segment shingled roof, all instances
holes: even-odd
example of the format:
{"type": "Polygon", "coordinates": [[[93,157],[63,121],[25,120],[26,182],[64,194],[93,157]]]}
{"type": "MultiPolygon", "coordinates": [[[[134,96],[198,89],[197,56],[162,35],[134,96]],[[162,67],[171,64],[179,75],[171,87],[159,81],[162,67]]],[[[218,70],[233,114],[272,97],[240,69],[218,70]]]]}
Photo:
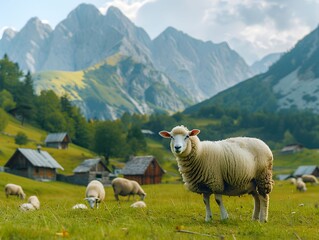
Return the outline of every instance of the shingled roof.
{"type": "Polygon", "coordinates": [[[62,132],[60,133],[52,133],[48,134],[45,140],[45,143],[52,142],[50,143],[57,142],[62,142],[63,140],[67,135],[67,133],[66,132],[62,132]]]}
{"type": "MultiPolygon", "coordinates": [[[[40,150],[28,149],[22,148],[18,148],[16,152],[16,153],[19,151],[33,166],[38,167],[57,168],[64,170],[64,169],[48,152],[40,150]]],[[[12,158],[12,156],[7,163],[5,164],[7,165],[9,163],[12,158]]],[[[15,155],[14,153],[13,157],[15,155]]]]}
{"type": "Polygon", "coordinates": [[[72,171],[75,173],[82,173],[89,172],[93,166],[97,165],[100,161],[101,163],[109,173],[111,171],[105,166],[101,160],[101,159],[97,158],[99,159],[89,159],[85,160],[72,171]]]}
{"type": "Polygon", "coordinates": [[[307,174],[311,174],[319,167],[315,165],[306,165],[304,166],[299,166],[293,174],[294,177],[301,176],[307,174]]]}
{"type": "Polygon", "coordinates": [[[139,157],[134,157],[129,161],[127,162],[125,166],[122,170],[121,173],[124,175],[143,175],[145,172],[150,163],[153,161],[154,157],[155,156],[137,156],[139,157]]]}

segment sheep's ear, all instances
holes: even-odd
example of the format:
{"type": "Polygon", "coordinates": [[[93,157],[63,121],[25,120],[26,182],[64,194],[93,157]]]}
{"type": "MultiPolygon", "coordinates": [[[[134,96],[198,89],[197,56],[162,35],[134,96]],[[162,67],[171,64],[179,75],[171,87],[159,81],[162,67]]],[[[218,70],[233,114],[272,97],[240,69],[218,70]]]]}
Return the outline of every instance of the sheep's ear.
{"type": "Polygon", "coordinates": [[[200,130],[198,129],[194,129],[189,132],[189,136],[195,136],[199,134],[200,132],[200,130]]]}
{"type": "Polygon", "coordinates": [[[160,131],[159,134],[161,136],[164,138],[171,138],[171,134],[167,131],[160,131]]]}

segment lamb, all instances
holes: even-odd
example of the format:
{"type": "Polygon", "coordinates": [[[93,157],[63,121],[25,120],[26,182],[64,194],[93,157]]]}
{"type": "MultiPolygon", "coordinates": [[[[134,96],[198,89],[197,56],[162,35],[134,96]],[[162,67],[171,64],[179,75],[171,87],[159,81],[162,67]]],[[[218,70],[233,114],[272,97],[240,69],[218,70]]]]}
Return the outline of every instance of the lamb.
{"type": "Polygon", "coordinates": [[[303,182],[302,178],[298,178],[296,182],[296,189],[301,192],[303,192],[307,191],[306,185],[305,182],[303,182]]]}
{"type": "Polygon", "coordinates": [[[123,178],[117,177],[119,178],[115,178],[112,182],[112,185],[114,193],[115,198],[118,202],[119,200],[119,195],[122,196],[129,196],[128,199],[129,200],[131,195],[135,196],[135,194],[139,195],[142,201],[145,198],[146,194],[137,181],[130,180],[123,178]]]}
{"type": "Polygon", "coordinates": [[[210,195],[214,194],[217,203],[220,209],[221,219],[223,220],[228,218],[228,214],[223,204],[222,195],[235,196],[239,196],[247,193],[252,195],[254,202],[254,207],[252,219],[262,222],[267,222],[268,218],[269,194],[272,190],[273,186],[272,174],[273,154],[267,145],[262,141],[255,138],[241,137],[231,138],[219,141],[200,141],[197,135],[201,132],[197,128],[190,131],[182,125],[174,127],[171,132],[165,131],[158,132],[163,138],[171,138],[170,148],[173,154],[176,158],[180,172],[185,183],[186,188],[195,193],[202,194],[206,209],[206,215],[205,220],[209,222],[212,218],[212,214],[210,206],[210,195]]]}
{"type": "Polygon", "coordinates": [[[19,207],[21,211],[32,211],[36,210],[34,206],[30,203],[24,203],[19,206],[19,207]]]}
{"type": "Polygon", "coordinates": [[[301,177],[303,181],[303,182],[307,183],[311,183],[313,185],[317,185],[318,183],[318,182],[317,178],[313,175],[308,175],[304,174],[306,175],[302,175],[302,177],[301,177]]]}
{"type": "Polygon", "coordinates": [[[291,184],[296,185],[296,179],[292,177],[288,179],[291,184]]]}
{"type": "Polygon", "coordinates": [[[76,204],[71,208],[74,209],[87,209],[87,206],[83,204],[76,204]]]}
{"type": "Polygon", "coordinates": [[[25,211],[32,211],[40,209],[40,204],[39,199],[35,196],[30,196],[28,200],[28,203],[24,203],[20,205],[20,210],[25,211]]]}
{"type": "Polygon", "coordinates": [[[30,196],[28,199],[28,203],[32,204],[36,210],[40,209],[40,202],[38,198],[36,197],[38,196],[32,195],[34,196],[30,196]]]}
{"type": "Polygon", "coordinates": [[[138,201],[134,203],[129,207],[136,208],[146,208],[146,205],[144,201],[138,201]]]}
{"type": "Polygon", "coordinates": [[[9,195],[15,195],[19,197],[21,198],[19,199],[25,199],[26,195],[23,190],[21,186],[19,185],[14,184],[10,183],[6,185],[5,186],[5,192],[7,199],[9,195]]]}
{"type": "Polygon", "coordinates": [[[88,185],[86,189],[86,194],[85,192],[86,197],[85,200],[87,200],[91,208],[94,208],[96,203],[96,208],[100,207],[99,206],[99,203],[104,200],[105,196],[105,192],[104,187],[101,182],[100,182],[96,180],[92,180],[88,185]]]}

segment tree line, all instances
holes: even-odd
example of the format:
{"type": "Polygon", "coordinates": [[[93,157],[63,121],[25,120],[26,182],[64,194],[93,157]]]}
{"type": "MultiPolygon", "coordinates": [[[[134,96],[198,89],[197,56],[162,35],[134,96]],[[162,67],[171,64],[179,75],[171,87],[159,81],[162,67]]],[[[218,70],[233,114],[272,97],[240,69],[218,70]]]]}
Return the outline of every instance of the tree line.
{"type": "Polygon", "coordinates": [[[79,108],[72,104],[67,94],[59,97],[51,90],[42,90],[38,96],[34,91],[32,77],[29,71],[24,75],[17,64],[10,61],[6,54],[0,61],[0,120],[0,130],[3,130],[7,122],[5,112],[9,113],[19,119],[22,125],[26,122],[39,127],[49,132],[68,132],[73,143],[91,150],[107,158],[112,157],[128,159],[129,155],[135,155],[139,153],[150,153],[145,136],[140,129],[147,129],[153,131],[153,140],[162,141],[167,148],[167,142],[160,138],[157,133],[164,129],[168,130],[177,125],[184,125],[190,128],[197,128],[201,129],[200,139],[205,140],[218,140],[233,136],[249,136],[261,138],[267,142],[273,149],[277,149],[287,144],[298,143],[308,148],[319,148],[319,115],[310,112],[293,110],[277,112],[270,112],[262,111],[253,113],[240,109],[222,108],[217,105],[204,107],[192,113],[186,114],[180,112],[170,115],[165,113],[148,115],[143,115],[124,113],[120,119],[103,121],[86,119],[82,114],[79,108]]]}

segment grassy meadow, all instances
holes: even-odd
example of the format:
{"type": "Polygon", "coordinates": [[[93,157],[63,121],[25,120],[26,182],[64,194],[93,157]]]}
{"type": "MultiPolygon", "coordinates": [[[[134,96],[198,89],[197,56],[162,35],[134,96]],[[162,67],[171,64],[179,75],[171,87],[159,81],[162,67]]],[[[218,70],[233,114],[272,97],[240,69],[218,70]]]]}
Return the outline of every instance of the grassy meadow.
{"type": "Polygon", "coordinates": [[[129,207],[135,200],[122,197],[119,203],[114,200],[112,187],[105,187],[106,193],[106,198],[99,209],[76,210],[70,209],[77,203],[85,203],[84,198],[85,187],[55,182],[39,182],[5,173],[0,173],[0,189],[10,182],[22,185],[27,196],[36,195],[40,198],[41,206],[40,210],[32,212],[23,212],[19,210],[19,205],[27,201],[11,196],[7,199],[4,194],[0,194],[0,239],[140,239],[248,239],[319,239],[319,186],[308,185],[308,191],[303,193],[295,191],[295,187],[286,182],[277,181],[270,198],[269,223],[260,223],[251,220],[253,205],[252,197],[248,195],[237,197],[224,197],[224,203],[230,216],[228,220],[221,222],[217,205],[211,198],[213,217],[213,222],[206,223],[204,220],[205,214],[204,204],[200,195],[187,191],[181,183],[175,184],[146,185],[142,187],[148,195],[145,199],[147,208],[134,209],[129,207]]]}

